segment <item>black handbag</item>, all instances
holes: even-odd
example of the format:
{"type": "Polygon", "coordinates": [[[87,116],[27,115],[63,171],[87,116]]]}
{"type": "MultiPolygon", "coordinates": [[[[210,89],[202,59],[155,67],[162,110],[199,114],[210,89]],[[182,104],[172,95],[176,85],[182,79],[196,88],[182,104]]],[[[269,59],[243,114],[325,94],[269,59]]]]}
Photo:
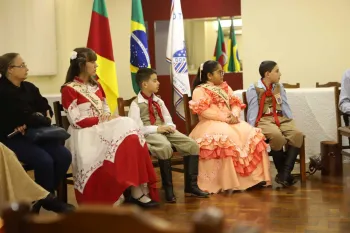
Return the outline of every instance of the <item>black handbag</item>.
{"type": "Polygon", "coordinates": [[[26,130],[25,137],[26,137],[34,143],[37,143],[45,141],[63,141],[67,140],[70,136],[70,134],[64,129],[60,127],[52,125],[53,126],[48,126],[36,128],[29,128],[26,130]]]}

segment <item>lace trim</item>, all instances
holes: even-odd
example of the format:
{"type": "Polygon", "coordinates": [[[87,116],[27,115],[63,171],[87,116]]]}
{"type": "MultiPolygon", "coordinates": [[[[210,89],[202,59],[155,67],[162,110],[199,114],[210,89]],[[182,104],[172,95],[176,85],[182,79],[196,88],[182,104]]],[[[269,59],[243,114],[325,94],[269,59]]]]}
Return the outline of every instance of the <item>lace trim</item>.
{"type": "Polygon", "coordinates": [[[204,111],[210,107],[211,103],[211,99],[203,97],[204,98],[199,99],[198,101],[194,101],[194,100],[189,101],[189,108],[196,114],[200,114],[204,111]]]}
{"type": "Polygon", "coordinates": [[[241,109],[245,109],[246,107],[246,105],[241,102],[240,98],[236,97],[238,96],[230,95],[230,105],[233,106],[237,106],[241,108],[241,109]]]}
{"type": "Polygon", "coordinates": [[[242,148],[235,143],[226,135],[219,134],[215,135],[207,135],[203,138],[198,139],[196,140],[200,147],[200,159],[220,159],[230,157],[232,158],[237,173],[243,176],[249,176],[255,169],[261,161],[263,154],[262,152],[267,150],[268,145],[264,142],[265,138],[260,129],[253,128],[246,142],[242,148]]]}
{"type": "MultiPolygon", "coordinates": [[[[243,155],[240,156],[243,157],[247,157],[249,153],[250,153],[254,152],[256,144],[262,140],[265,140],[265,136],[261,133],[261,129],[257,128],[252,128],[247,139],[246,144],[245,142],[242,148],[238,145],[231,139],[226,135],[222,134],[216,134],[210,135],[208,134],[204,135],[204,137],[196,139],[196,140],[199,145],[201,149],[211,150],[212,151],[216,149],[233,149],[239,153],[240,155],[242,151],[243,155]]],[[[225,156],[223,157],[227,157],[229,156],[225,156]]]]}
{"type": "MultiPolygon", "coordinates": [[[[109,140],[105,139],[102,135],[98,135],[100,140],[107,148],[105,151],[105,155],[100,157],[100,159],[90,166],[90,168],[86,170],[84,169],[77,170],[73,163],[73,165],[74,173],[73,171],[74,185],[75,189],[82,193],[88,180],[93,173],[100,167],[103,165],[104,161],[108,160],[109,161],[114,162],[115,156],[115,154],[118,148],[124,140],[127,137],[131,135],[137,135],[139,139],[141,145],[144,145],[146,141],[145,140],[144,136],[141,132],[140,129],[134,129],[128,131],[122,135],[118,138],[109,140]]],[[[78,156],[74,155],[75,164],[77,164],[77,157],[78,156]]]]}

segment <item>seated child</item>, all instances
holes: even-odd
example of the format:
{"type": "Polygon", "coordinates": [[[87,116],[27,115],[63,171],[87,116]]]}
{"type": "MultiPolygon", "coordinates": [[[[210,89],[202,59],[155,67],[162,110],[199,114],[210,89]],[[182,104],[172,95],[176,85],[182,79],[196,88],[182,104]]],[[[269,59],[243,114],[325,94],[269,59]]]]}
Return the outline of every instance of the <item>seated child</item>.
{"type": "Polygon", "coordinates": [[[200,66],[196,79],[193,85],[194,91],[190,103],[190,107],[194,113],[198,114],[199,122],[189,136],[199,142],[200,148],[199,173],[198,186],[203,190],[213,193],[229,190],[245,190],[249,188],[258,188],[270,185],[269,162],[268,155],[266,151],[267,146],[264,140],[265,138],[260,129],[254,128],[244,121],[239,120],[241,109],[245,107],[242,103],[239,98],[233,95],[233,91],[223,79],[224,73],[220,64],[216,61],[207,61],[200,66]]]}
{"type": "Polygon", "coordinates": [[[184,156],[185,184],[185,194],[189,196],[204,197],[208,197],[208,193],[204,192],[197,187],[199,149],[197,143],[188,137],[177,131],[167,108],[162,100],[154,94],[159,91],[159,84],[156,73],[153,69],[147,68],[140,68],[136,75],[136,80],[141,90],[130,106],[129,117],[135,120],[143,132],[150,151],[152,155],[157,157],[161,173],[163,187],[165,191],[166,201],[172,203],[177,202],[173,190],[171,165],[171,158],[173,154],[172,145],[184,156]]]}
{"type": "Polygon", "coordinates": [[[298,154],[303,142],[303,133],[301,132],[295,127],[291,110],[287,100],[285,89],[279,82],[281,74],[277,63],[273,61],[264,61],[260,64],[259,71],[261,78],[258,82],[250,86],[247,91],[248,110],[247,115],[248,123],[262,129],[262,132],[270,142],[271,152],[275,166],[278,172],[275,179],[276,182],[286,187],[290,186],[296,183],[296,181],[291,174],[298,154]],[[285,153],[282,147],[288,143],[288,149],[285,153]]]}

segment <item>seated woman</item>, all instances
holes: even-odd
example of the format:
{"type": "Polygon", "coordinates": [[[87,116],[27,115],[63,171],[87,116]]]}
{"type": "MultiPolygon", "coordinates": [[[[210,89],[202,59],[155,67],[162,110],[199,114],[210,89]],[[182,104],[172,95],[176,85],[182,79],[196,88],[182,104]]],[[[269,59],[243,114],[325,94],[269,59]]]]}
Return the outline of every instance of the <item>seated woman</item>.
{"type": "Polygon", "coordinates": [[[127,188],[131,186],[131,201],[143,207],[154,207],[159,205],[154,200],[158,200],[158,194],[156,188],[156,177],[145,140],[138,126],[131,118],[123,117],[116,117],[111,115],[103,90],[93,78],[96,74],[97,58],[95,52],[88,48],[76,48],[72,54],[70,61],[70,66],[67,73],[66,82],[62,88],[62,105],[66,112],[71,125],[69,129],[72,137],[66,142],[73,155],[73,171],[77,203],[94,203],[115,204],[127,188]],[[148,191],[151,198],[147,197],[148,191]]]}
{"type": "Polygon", "coordinates": [[[213,193],[228,190],[245,190],[249,188],[270,185],[271,180],[269,172],[269,161],[267,151],[266,153],[267,146],[264,141],[264,136],[259,128],[254,128],[244,121],[239,120],[241,109],[245,107],[239,99],[233,95],[233,91],[223,79],[224,73],[220,64],[215,61],[207,61],[198,69],[198,73],[193,85],[194,91],[190,103],[190,107],[194,113],[198,114],[199,118],[199,122],[189,136],[196,140],[200,147],[198,186],[203,190],[213,193]]]}
{"type": "Polygon", "coordinates": [[[57,212],[57,213],[70,212],[74,210],[74,206],[61,202],[54,196],[34,182],[28,175],[25,171],[14,153],[4,145],[5,144],[0,143],[0,207],[7,203],[16,202],[33,202],[32,212],[39,213],[41,207],[47,210],[57,212]]]}
{"type": "Polygon", "coordinates": [[[51,126],[51,121],[52,111],[46,99],[42,97],[38,89],[34,84],[24,81],[27,77],[28,69],[25,63],[20,55],[16,53],[8,53],[0,56],[0,106],[1,110],[0,119],[0,141],[13,151],[21,162],[34,169],[35,175],[35,181],[47,191],[54,193],[61,180],[65,179],[66,174],[71,162],[71,153],[62,145],[61,141],[51,140],[44,143],[35,143],[24,135],[27,128],[39,128],[43,126],[51,126]],[[8,136],[15,132],[13,137],[8,136]]]}

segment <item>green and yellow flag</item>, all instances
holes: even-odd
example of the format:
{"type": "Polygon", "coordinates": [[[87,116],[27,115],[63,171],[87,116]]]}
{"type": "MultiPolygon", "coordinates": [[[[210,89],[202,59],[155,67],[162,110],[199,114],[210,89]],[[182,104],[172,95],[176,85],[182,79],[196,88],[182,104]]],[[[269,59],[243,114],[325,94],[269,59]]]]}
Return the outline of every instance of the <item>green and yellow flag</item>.
{"type": "Polygon", "coordinates": [[[235,34],[233,20],[231,17],[231,25],[229,38],[228,43],[228,66],[227,71],[230,72],[240,72],[241,70],[240,62],[239,57],[237,44],[235,34]]]}
{"type": "Polygon", "coordinates": [[[106,5],[104,0],[94,0],[93,5],[89,35],[88,40],[87,47],[95,51],[97,55],[97,61],[98,67],[97,72],[98,80],[102,87],[106,95],[107,101],[110,108],[113,113],[117,106],[118,90],[118,86],[117,77],[112,45],[112,42],[106,5]]]}
{"type": "Polygon", "coordinates": [[[143,68],[147,67],[150,68],[150,60],[148,51],[148,47],[146,29],[144,21],[142,7],[141,0],[132,0],[132,6],[131,27],[130,50],[130,66],[132,81],[133,89],[136,94],[140,91],[135,79],[136,74],[139,68],[143,68]]]}

